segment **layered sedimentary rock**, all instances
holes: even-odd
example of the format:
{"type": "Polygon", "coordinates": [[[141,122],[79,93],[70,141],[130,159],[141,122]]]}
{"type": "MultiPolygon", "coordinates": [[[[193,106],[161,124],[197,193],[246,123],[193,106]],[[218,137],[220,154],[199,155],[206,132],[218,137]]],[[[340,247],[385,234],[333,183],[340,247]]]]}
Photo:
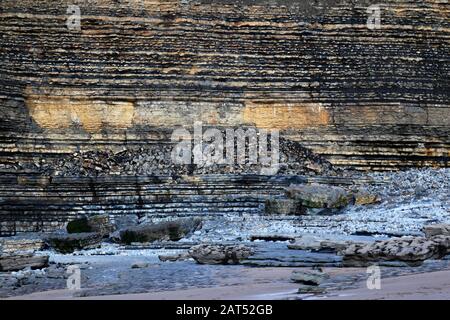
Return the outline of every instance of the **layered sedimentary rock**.
{"type": "MultiPolygon", "coordinates": [[[[168,196],[161,191],[153,193],[147,189],[148,175],[174,175],[165,155],[145,165],[135,159],[147,150],[171,151],[170,137],[175,128],[184,127],[191,131],[195,121],[201,121],[205,127],[278,129],[282,138],[291,143],[297,143],[326,159],[317,162],[307,154],[305,164],[291,169],[299,174],[330,170],[324,164],[326,160],[336,167],[383,170],[417,166],[448,166],[450,114],[448,91],[449,7],[445,0],[384,1],[380,8],[381,22],[379,29],[368,29],[368,7],[380,1],[323,0],[314,2],[279,0],[190,0],[100,0],[63,2],[20,0],[3,0],[0,12],[0,170],[1,174],[0,225],[15,230],[36,230],[56,228],[71,218],[87,213],[156,212],[161,209],[156,203],[164,203],[167,209],[168,196]],[[133,155],[126,162],[97,167],[98,153],[133,155]],[[78,8],[80,13],[80,27],[76,26],[78,8]],[[159,200],[146,201],[148,196],[159,200]],[[91,158],[79,155],[94,154],[91,158]]],[[[174,173],[195,176],[206,172],[188,167],[174,173]]],[[[221,203],[227,202],[227,192],[217,193],[221,203]]]]}

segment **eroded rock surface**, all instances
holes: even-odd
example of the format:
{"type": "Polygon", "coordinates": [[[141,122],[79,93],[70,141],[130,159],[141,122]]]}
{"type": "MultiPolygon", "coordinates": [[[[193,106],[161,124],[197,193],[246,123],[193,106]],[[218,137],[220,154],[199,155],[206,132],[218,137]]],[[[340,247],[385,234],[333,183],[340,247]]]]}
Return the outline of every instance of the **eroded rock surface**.
{"type": "Polygon", "coordinates": [[[367,266],[376,263],[380,263],[392,261],[399,261],[411,265],[419,265],[428,259],[439,259],[445,256],[450,251],[450,237],[442,236],[438,236],[427,239],[423,237],[409,237],[395,238],[383,241],[378,241],[368,244],[353,244],[343,251],[343,262],[344,266],[351,266],[358,267],[367,266]]]}
{"type": "Polygon", "coordinates": [[[77,233],[75,234],[57,234],[48,236],[46,239],[47,244],[52,248],[61,253],[72,253],[76,250],[91,249],[96,248],[100,246],[103,238],[101,234],[97,233],[77,233]]]}
{"type": "Polygon", "coordinates": [[[243,245],[213,245],[203,244],[196,246],[192,247],[189,251],[190,256],[197,262],[201,264],[239,264],[243,260],[249,257],[253,253],[252,249],[243,245]]]}

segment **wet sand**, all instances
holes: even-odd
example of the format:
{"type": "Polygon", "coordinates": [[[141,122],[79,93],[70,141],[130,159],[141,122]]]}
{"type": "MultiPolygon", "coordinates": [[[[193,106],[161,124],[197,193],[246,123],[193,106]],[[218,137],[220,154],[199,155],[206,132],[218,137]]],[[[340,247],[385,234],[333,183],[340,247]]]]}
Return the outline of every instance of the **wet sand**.
{"type": "MultiPolygon", "coordinates": [[[[369,290],[362,282],[360,288],[356,289],[329,292],[324,296],[300,295],[296,293],[299,285],[288,281],[292,268],[262,268],[260,269],[251,269],[244,275],[247,280],[243,283],[224,283],[223,285],[211,288],[196,288],[181,290],[134,294],[113,295],[90,297],[73,297],[73,291],[65,290],[59,290],[36,293],[24,296],[16,297],[9,299],[30,300],[65,300],[70,299],[93,300],[231,300],[255,300],[304,299],[349,300],[380,300],[431,299],[450,300],[450,270],[411,275],[382,279],[380,290],[369,290]]],[[[358,269],[342,269],[334,268],[326,270],[330,274],[354,273],[358,269]]]]}

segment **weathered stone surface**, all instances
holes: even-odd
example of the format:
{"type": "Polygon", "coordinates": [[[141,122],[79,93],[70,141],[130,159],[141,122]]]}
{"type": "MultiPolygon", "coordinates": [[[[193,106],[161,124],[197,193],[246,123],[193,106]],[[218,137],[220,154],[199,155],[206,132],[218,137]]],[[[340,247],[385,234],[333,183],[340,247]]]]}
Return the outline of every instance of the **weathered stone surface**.
{"type": "Polygon", "coordinates": [[[6,253],[4,254],[0,254],[0,271],[4,272],[11,271],[18,271],[27,268],[35,269],[39,269],[47,267],[49,258],[47,255],[36,255],[32,253],[22,253],[18,254],[10,253],[6,253]]]}
{"type": "Polygon", "coordinates": [[[292,281],[297,283],[301,283],[305,285],[317,286],[321,284],[323,281],[329,278],[329,275],[321,271],[317,270],[294,270],[291,276],[292,281]]]}
{"type": "Polygon", "coordinates": [[[358,191],[358,192],[354,194],[354,204],[357,205],[366,205],[373,204],[381,202],[381,198],[376,194],[373,194],[369,192],[365,191],[358,191]]]}
{"type": "Polygon", "coordinates": [[[432,225],[428,225],[424,226],[423,231],[424,232],[426,237],[429,238],[439,235],[448,236],[450,236],[450,224],[434,224],[432,225]]]}
{"type": "Polygon", "coordinates": [[[202,224],[202,220],[198,218],[188,218],[184,219],[181,219],[153,224],[145,224],[132,227],[119,231],[120,241],[126,244],[130,244],[134,242],[143,242],[166,241],[177,241],[191,233],[201,228],[202,224]]]}
{"type": "Polygon", "coordinates": [[[41,250],[45,248],[45,242],[41,239],[0,239],[0,253],[13,253],[35,251],[41,250]]]}
{"type": "Polygon", "coordinates": [[[49,246],[59,252],[64,253],[71,253],[76,250],[89,249],[100,247],[102,239],[102,235],[97,233],[78,233],[76,234],[60,234],[52,235],[46,238],[46,241],[49,246]]]}
{"type": "Polygon", "coordinates": [[[401,261],[413,266],[421,264],[424,260],[431,259],[438,259],[443,257],[450,251],[450,237],[442,236],[437,236],[428,239],[421,237],[411,237],[395,238],[383,241],[377,241],[366,245],[356,244],[350,245],[343,253],[343,262],[344,266],[350,266],[354,267],[367,266],[374,263],[388,261],[401,261]]]}
{"type": "Polygon", "coordinates": [[[293,185],[286,189],[286,193],[289,198],[300,202],[302,206],[309,208],[316,208],[339,209],[345,207],[350,203],[351,197],[349,193],[344,189],[339,187],[315,184],[311,185],[293,185]]]}
{"type": "Polygon", "coordinates": [[[290,199],[267,199],[265,203],[265,214],[272,215],[300,215],[305,214],[306,210],[305,207],[303,207],[301,202],[290,199]]]}
{"type": "Polygon", "coordinates": [[[239,264],[243,260],[249,257],[253,253],[252,249],[243,245],[233,245],[229,246],[223,245],[213,245],[204,244],[192,247],[189,251],[190,256],[198,263],[203,264],[239,264]]]}

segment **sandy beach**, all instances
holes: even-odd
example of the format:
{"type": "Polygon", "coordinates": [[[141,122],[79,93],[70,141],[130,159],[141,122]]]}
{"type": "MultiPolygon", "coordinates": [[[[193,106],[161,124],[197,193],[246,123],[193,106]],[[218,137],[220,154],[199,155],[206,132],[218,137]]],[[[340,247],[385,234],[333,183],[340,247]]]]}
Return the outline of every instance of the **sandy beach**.
{"type": "MultiPolygon", "coordinates": [[[[358,289],[331,291],[322,296],[302,295],[297,294],[298,285],[288,281],[292,268],[269,268],[267,269],[250,269],[242,278],[248,280],[244,283],[238,284],[227,283],[221,286],[210,288],[195,288],[183,290],[174,290],[149,293],[79,297],[74,297],[74,292],[67,290],[54,290],[10,298],[7,300],[69,300],[73,299],[82,300],[271,300],[288,299],[293,300],[297,299],[314,300],[390,300],[450,300],[450,270],[402,276],[382,279],[380,290],[368,290],[364,281],[358,289]]],[[[333,275],[352,273],[358,269],[343,269],[333,268],[326,271],[333,275]]]]}

